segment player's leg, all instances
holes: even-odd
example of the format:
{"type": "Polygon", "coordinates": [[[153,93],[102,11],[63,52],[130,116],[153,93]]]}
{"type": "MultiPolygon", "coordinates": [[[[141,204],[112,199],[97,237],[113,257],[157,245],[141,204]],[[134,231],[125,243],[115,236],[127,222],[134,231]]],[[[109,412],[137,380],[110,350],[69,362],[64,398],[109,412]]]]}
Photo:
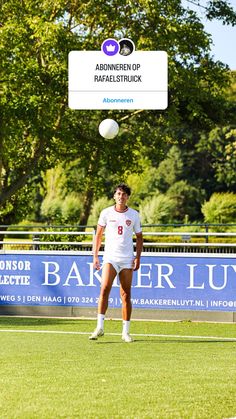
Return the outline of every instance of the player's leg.
{"type": "Polygon", "coordinates": [[[102,276],[102,281],[99,299],[98,308],[97,322],[97,326],[95,330],[89,338],[91,340],[95,340],[99,337],[104,335],[104,324],[105,314],[108,307],[108,302],[109,296],[112,286],[115,277],[116,277],[117,273],[115,269],[111,263],[105,263],[103,267],[102,276]]]}
{"type": "Polygon", "coordinates": [[[131,295],[131,290],[132,280],[133,270],[131,269],[122,269],[119,275],[120,283],[120,293],[122,301],[122,315],[123,323],[122,338],[125,342],[129,343],[133,341],[133,340],[129,334],[130,322],[131,314],[132,310],[131,295]]]}
{"type": "Polygon", "coordinates": [[[117,274],[116,270],[115,269],[111,263],[105,263],[103,267],[102,276],[102,282],[98,306],[98,314],[103,314],[104,316],[108,307],[108,301],[113,282],[117,274]]]}

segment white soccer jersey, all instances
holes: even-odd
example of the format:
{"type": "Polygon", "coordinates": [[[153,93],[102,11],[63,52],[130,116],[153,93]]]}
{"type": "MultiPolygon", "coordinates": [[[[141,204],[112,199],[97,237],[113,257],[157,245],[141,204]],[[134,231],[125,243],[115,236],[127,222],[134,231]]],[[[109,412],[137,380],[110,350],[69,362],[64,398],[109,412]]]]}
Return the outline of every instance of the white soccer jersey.
{"type": "Polygon", "coordinates": [[[120,212],[116,210],[115,206],[111,206],[103,210],[100,215],[98,222],[99,226],[105,227],[105,249],[104,258],[108,258],[115,261],[123,261],[134,258],[133,239],[133,230],[136,234],[142,232],[141,228],[139,214],[137,211],[128,207],[124,212],[120,212]]]}

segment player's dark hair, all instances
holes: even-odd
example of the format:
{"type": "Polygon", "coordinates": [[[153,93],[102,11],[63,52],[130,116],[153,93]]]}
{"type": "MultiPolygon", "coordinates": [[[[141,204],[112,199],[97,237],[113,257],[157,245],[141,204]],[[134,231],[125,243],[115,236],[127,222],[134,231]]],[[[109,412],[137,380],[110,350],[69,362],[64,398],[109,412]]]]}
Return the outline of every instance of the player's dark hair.
{"type": "Polygon", "coordinates": [[[114,190],[114,195],[118,189],[121,189],[123,191],[129,196],[131,195],[131,188],[127,185],[125,183],[121,183],[117,185],[114,190]]]}

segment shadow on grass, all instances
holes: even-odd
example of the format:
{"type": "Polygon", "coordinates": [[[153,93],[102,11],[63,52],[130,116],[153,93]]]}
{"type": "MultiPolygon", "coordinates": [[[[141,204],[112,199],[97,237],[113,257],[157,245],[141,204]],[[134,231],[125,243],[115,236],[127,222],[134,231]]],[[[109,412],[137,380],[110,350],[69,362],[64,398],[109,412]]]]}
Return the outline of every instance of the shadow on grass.
{"type": "Polygon", "coordinates": [[[154,343],[163,344],[174,343],[172,344],[179,343],[183,344],[181,343],[187,344],[192,343],[196,344],[215,343],[236,343],[235,339],[230,340],[225,340],[215,339],[217,340],[209,339],[168,339],[164,340],[144,339],[134,340],[135,343],[144,343],[142,342],[154,343]]]}
{"type": "Polygon", "coordinates": [[[82,324],[89,325],[91,328],[91,320],[84,319],[78,318],[79,319],[57,318],[46,318],[39,317],[41,318],[33,317],[28,318],[26,317],[8,317],[0,316],[0,327],[5,326],[13,327],[14,326],[28,326],[37,327],[52,325],[75,325],[82,324]]]}
{"type": "Polygon", "coordinates": [[[125,343],[121,341],[102,341],[104,342],[100,341],[98,341],[94,344],[119,344],[124,345],[125,343]]]}
{"type": "Polygon", "coordinates": [[[133,342],[128,344],[124,342],[120,341],[97,341],[96,344],[114,344],[131,345],[139,343],[158,344],[204,344],[208,343],[206,344],[212,343],[210,344],[221,343],[227,344],[230,343],[235,343],[236,346],[236,342],[234,339],[230,340],[214,340],[204,339],[200,340],[186,339],[169,339],[165,340],[155,339],[134,339],[134,341],[133,342]]]}

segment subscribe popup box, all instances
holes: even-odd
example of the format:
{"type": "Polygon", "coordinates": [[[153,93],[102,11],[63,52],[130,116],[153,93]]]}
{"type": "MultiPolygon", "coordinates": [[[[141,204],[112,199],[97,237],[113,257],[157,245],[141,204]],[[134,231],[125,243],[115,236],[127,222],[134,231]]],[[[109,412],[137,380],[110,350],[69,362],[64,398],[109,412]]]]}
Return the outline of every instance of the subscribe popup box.
{"type": "Polygon", "coordinates": [[[166,51],[136,51],[128,56],[116,55],[108,57],[100,51],[71,51],[69,54],[68,66],[69,74],[69,107],[72,109],[138,109],[155,109],[159,110],[166,109],[168,105],[168,60],[166,51]]]}

